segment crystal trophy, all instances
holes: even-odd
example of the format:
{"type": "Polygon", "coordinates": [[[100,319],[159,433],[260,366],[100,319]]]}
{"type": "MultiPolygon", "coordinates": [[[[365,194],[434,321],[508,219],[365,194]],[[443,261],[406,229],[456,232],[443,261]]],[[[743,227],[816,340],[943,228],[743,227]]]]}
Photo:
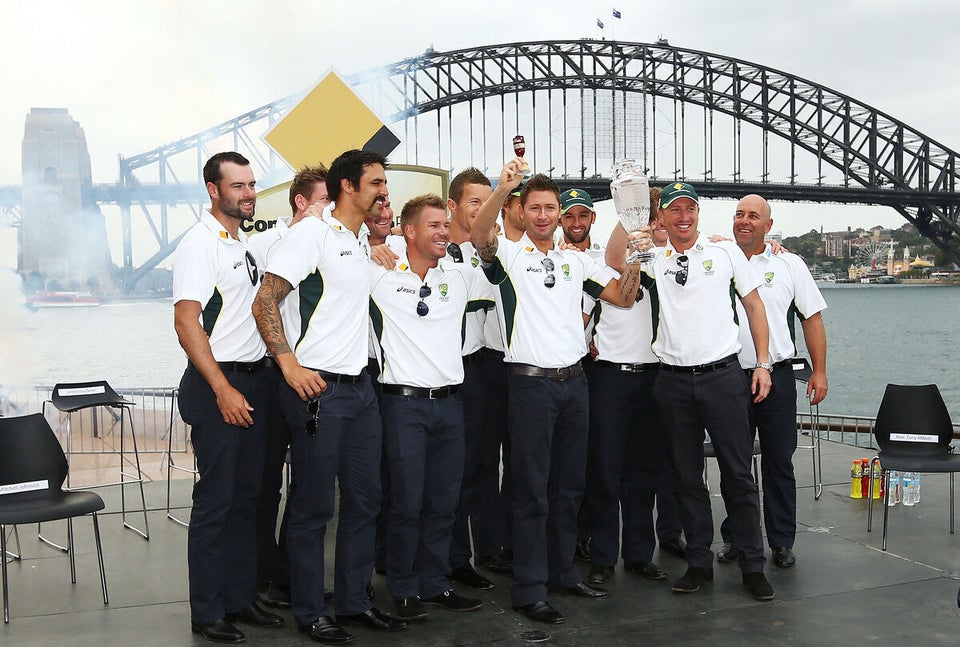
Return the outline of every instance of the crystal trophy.
{"type": "MultiPolygon", "coordinates": [[[[524,137],[518,134],[513,139],[513,146],[516,156],[522,159],[524,156],[526,150],[524,137]]],[[[524,175],[528,175],[532,172],[529,166],[524,159],[524,164],[521,170],[524,175]]]]}
{"type": "MultiPolygon", "coordinates": [[[[628,233],[637,231],[649,224],[650,214],[650,205],[649,182],[641,167],[633,160],[627,159],[615,163],[612,172],[611,191],[616,212],[620,222],[628,233]]],[[[637,248],[627,259],[627,263],[648,262],[654,257],[650,251],[641,251],[637,248]]]]}

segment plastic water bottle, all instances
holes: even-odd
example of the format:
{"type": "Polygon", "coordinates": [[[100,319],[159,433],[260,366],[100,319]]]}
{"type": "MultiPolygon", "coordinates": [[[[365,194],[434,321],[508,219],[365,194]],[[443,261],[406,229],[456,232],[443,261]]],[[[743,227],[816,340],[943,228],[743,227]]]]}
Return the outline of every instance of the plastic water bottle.
{"type": "Polygon", "coordinates": [[[900,502],[901,498],[901,490],[900,473],[894,469],[889,472],[890,478],[889,483],[888,506],[893,506],[900,502]]]}
{"type": "Polygon", "coordinates": [[[913,500],[914,504],[918,504],[920,502],[921,484],[921,477],[920,473],[915,473],[914,490],[914,495],[913,500]]]}
{"type": "Polygon", "coordinates": [[[912,506],[916,503],[915,496],[915,475],[911,472],[906,472],[902,478],[902,502],[904,506],[912,506]]]}

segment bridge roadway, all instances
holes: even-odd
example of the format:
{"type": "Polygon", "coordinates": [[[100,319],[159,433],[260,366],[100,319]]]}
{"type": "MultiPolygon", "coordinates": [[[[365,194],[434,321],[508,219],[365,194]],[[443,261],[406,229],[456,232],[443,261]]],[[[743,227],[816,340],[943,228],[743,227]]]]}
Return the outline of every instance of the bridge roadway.
{"type": "MultiPolygon", "coordinates": [[[[823,441],[824,493],[817,502],[813,498],[809,455],[797,453],[798,507],[797,565],[783,570],[768,564],[766,570],[778,596],[772,603],[753,602],[742,587],[736,564],[715,565],[715,579],[696,594],[681,595],[670,592],[670,582],[651,582],[617,570],[609,585],[610,599],[585,602],[554,593],[550,600],[567,617],[564,625],[546,626],[531,623],[510,609],[508,576],[490,575],[496,588],[478,593],[458,587],[459,592],[481,598],[485,604],[479,612],[457,614],[431,609],[427,620],[412,624],[407,631],[388,635],[352,628],[357,645],[401,647],[496,645],[507,647],[529,645],[525,632],[546,631],[551,637],[547,645],[567,646],[754,645],[828,646],[874,643],[895,645],[956,646],[960,625],[956,600],[960,567],[960,536],[948,533],[948,478],[944,475],[924,476],[921,504],[890,508],[889,551],[880,551],[880,518],[876,518],[873,532],[866,532],[866,501],[849,499],[850,459],[872,454],[869,450],[823,441]]],[[[37,541],[34,526],[19,527],[24,561],[9,563],[11,623],[0,627],[0,643],[7,645],[69,645],[73,647],[102,647],[106,645],[204,645],[190,634],[187,595],[186,530],[164,518],[165,481],[147,483],[151,538],[149,542],[122,528],[117,489],[101,489],[109,511],[100,520],[111,606],[102,605],[90,520],[75,521],[77,584],[70,586],[67,557],[37,541]]],[[[243,628],[251,646],[304,646],[310,643],[295,631],[289,611],[280,611],[287,625],[278,629],[243,628]]],[[[383,577],[373,575],[376,605],[385,611],[393,611],[383,577]]],[[[173,480],[174,506],[189,505],[190,478],[173,480]]],[[[717,467],[709,466],[715,523],[723,517],[723,506],[717,490],[717,467]]],[[[684,561],[657,553],[654,559],[675,578],[684,571],[684,561]]],[[[335,520],[327,532],[327,582],[332,582],[335,520]]],[[[62,522],[44,525],[45,535],[65,536],[62,522]]]]}
{"type": "MultiPolygon", "coordinates": [[[[693,183],[701,196],[709,198],[738,198],[751,193],[758,193],[771,200],[794,202],[879,205],[893,207],[922,207],[934,205],[944,208],[960,208],[960,193],[910,191],[880,187],[847,187],[842,185],[720,181],[689,178],[650,178],[650,186],[662,186],[679,180],[693,183]]],[[[180,204],[207,201],[207,193],[204,184],[168,183],[163,185],[156,183],[146,183],[135,186],[123,186],[119,184],[97,183],[87,189],[87,194],[99,204],[180,204]]],[[[587,190],[597,200],[610,199],[610,179],[603,177],[576,178],[554,177],[561,189],[580,188],[587,190]]],[[[0,210],[20,207],[21,190],[18,185],[0,186],[0,210]]]]}

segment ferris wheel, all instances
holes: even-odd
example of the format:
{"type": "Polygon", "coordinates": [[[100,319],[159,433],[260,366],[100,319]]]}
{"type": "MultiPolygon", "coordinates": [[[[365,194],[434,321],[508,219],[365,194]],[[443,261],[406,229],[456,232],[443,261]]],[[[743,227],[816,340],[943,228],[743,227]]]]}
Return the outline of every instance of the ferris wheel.
{"type": "Polygon", "coordinates": [[[893,256],[893,243],[880,243],[872,242],[860,247],[857,252],[857,258],[861,267],[866,266],[874,267],[881,264],[886,263],[889,258],[893,256]]]}

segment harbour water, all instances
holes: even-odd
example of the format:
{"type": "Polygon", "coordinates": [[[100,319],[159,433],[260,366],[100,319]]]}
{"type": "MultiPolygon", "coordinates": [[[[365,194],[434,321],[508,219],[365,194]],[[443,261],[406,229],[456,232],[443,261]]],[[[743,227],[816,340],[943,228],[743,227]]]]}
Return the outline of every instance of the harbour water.
{"type": "MultiPolygon", "coordinates": [[[[886,383],[921,384],[938,384],[955,423],[960,421],[960,286],[869,286],[854,284],[823,287],[823,293],[829,307],[824,313],[828,342],[829,398],[820,406],[823,413],[875,416],[886,383]]],[[[173,330],[173,306],[169,299],[104,304],[99,307],[29,311],[5,323],[1,384],[36,384],[50,386],[57,382],[106,379],[116,387],[160,387],[177,385],[186,362],[173,330]]],[[[803,350],[798,325],[798,346],[803,350]]]]}

